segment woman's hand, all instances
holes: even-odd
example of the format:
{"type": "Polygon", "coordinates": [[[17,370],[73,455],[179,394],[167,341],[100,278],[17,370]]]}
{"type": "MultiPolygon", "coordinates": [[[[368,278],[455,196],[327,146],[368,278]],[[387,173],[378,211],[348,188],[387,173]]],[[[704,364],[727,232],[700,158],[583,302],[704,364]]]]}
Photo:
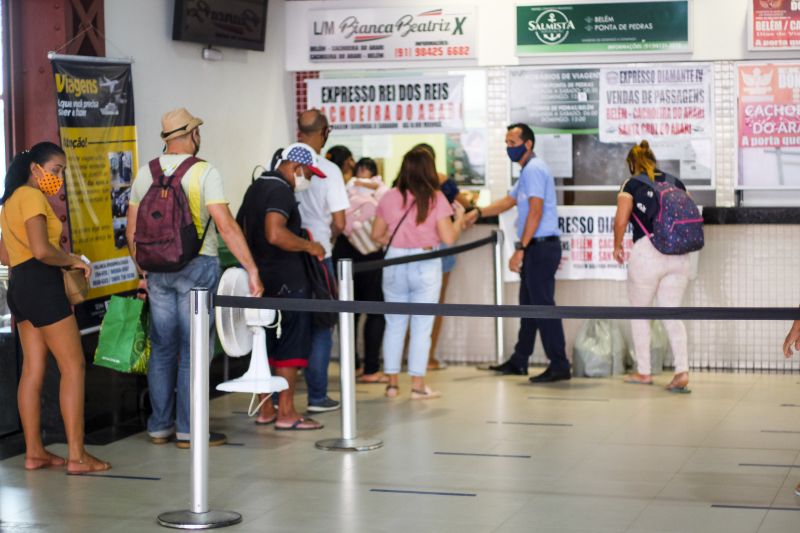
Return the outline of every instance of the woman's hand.
{"type": "Polygon", "coordinates": [[[455,221],[463,227],[465,212],[466,212],[464,206],[457,202],[453,203],[455,221]]]}
{"type": "Polygon", "coordinates": [[[625,253],[623,248],[620,245],[619,247],[615,247],[613,254],[613,258],[621,265],[624,264],[625,257],[625,253]]]}
{"type": "Polygon", "coordinates": [[[793,354],[793,350],[800,350],[800,320],[795,320],[784,342],[783,351],[786,358],[790,358],[793,354]]]}
{"type": "Polygon", "coordinates": [[[522,266],[524,255],[524,250],[516,250],[509,260],[509,269],[513,272],[517,273],[521,273],[522,266]]]}
{"type": "Polygon", "coordinates": [[[83,270],[84,275],[87,280],[91,277],[92,271],[91,265],[85,262],[78,256],[74,254],[70,254],[74,261],[69,267],[71,269],[78,269],[83,270]]]}

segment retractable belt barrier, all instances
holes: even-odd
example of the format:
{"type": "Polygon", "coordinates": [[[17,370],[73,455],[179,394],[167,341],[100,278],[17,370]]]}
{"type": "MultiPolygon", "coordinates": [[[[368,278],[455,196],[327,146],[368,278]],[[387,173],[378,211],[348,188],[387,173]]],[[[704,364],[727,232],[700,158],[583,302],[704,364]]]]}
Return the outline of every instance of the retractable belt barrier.
{"type": "Polygon", "coordinates": [[[625,307],[583,306],[503,305],[400,303],[365,301],[344,301],[279,298],[262,298],[219,296],[214,299],[214,306],[266,309],[278,309],[283,311],[415,315],[474,317],[491,317],[547,319],[589,319],[593,318],[620,319],[700,320],[800,320],[800,308],[721,307],[625,307]]]}
{"type": "Polygon", "coordinates": [[[353,274],[357,273],[381,269],[385,267],[440,258],[460,254],[483,246],[489,244],[497,243],[499,238],[497,232],[493,232],[489,237],[475,241],[466,244],[434,251],[427,253],[401,257],[391,259],[360,262],[353,264],[353,274]]]}
{"type": "Polygon", "coordinates": [[[233,525],[243,520],[238,512],[210,510],[208,505],[209,365],[209,325],[213,307],[226,307],[291,311],[339,313],[340,366],[342,438],[320,440],[316,444],[317,448],[328,450],[366,451],[382,447],[381,439],[357,437],[355,383],[355,313],[476,317],[495,318],[495,349],[498,362],[502,362],[503,344],[503,317],[542,319],[608,318],[613,319],[751,320],[800,320],[799,308],[640,307],[502,305],[503,284],[502,277],[502,233],[495,230],[490,237],[459,246],[413,256],[354,264],[350,259],[340,260],[338,274],[340,285],[338,301],[260,297],[213,296],[207,288],[192,288],[190,316],[191,395],[192,509],[159,514],[158,524],[168,527],[186,529],[203,529],[233,525]],[[353,274],[395,265],[456,255],[492,243],[495,305],[398,303],[365,301],[353,301],[353,274]]]}

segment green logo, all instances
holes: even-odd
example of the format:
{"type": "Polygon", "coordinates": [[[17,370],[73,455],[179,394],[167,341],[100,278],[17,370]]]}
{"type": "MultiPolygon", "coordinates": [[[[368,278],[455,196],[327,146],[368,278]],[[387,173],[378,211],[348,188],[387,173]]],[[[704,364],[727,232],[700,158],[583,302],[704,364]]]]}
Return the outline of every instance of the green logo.
{"type": "Polygon", "coordinates": [[[571,30],[575,30],[575,26],[571,20],[561,11],[556,9],[547,9],[540,14],[536,19],[528,22],[528,30],[534,33],[539,40],[546,45],[556,45],[564,42],[567,38],[571,30]]]}

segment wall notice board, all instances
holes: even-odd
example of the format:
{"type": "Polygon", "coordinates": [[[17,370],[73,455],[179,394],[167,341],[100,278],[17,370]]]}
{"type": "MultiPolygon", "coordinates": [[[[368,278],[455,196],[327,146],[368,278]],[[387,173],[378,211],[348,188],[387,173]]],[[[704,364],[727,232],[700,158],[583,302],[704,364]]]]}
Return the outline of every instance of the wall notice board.
{"type": "Polygon", "coordinates": [[[509,122],[522,122],[531,126],[536,134],[536,152],[548,165],[557,179],[557,185],[567,189],[616,189],[629,174],[625,159],[631,147],[644,138],[650,142],[662,170],[677,176],[693,187],[714,187],[713,69],[711,63],[655,63],[595,66],[545,67],[522,67],[509,69],[509,122]]]}

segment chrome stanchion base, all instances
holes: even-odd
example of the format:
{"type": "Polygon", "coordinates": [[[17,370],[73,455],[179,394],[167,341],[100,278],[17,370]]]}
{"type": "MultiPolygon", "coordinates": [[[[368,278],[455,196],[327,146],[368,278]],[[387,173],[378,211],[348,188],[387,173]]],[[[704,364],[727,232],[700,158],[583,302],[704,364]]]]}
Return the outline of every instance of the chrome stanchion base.
{"type": "Polygon", "coordinates": [[[350,439],[336,438],[338,439],[329,439],[321,440],[315,443],[316,448],[328,451],[368,451],[377,449],[383,446],[383,442],[379,439],[360,438],[350,439]]]}
{"type": "Polygon", "coordinates": [[[158,516],[157,520],[160,526],[178,529],[198,530],[225,527],[237,524],[242,521],[242,517],[239,513],[228,511],[212,510],[202,513],[197,513],[187,510],[182,510],[163,513],[158,516]]]}

